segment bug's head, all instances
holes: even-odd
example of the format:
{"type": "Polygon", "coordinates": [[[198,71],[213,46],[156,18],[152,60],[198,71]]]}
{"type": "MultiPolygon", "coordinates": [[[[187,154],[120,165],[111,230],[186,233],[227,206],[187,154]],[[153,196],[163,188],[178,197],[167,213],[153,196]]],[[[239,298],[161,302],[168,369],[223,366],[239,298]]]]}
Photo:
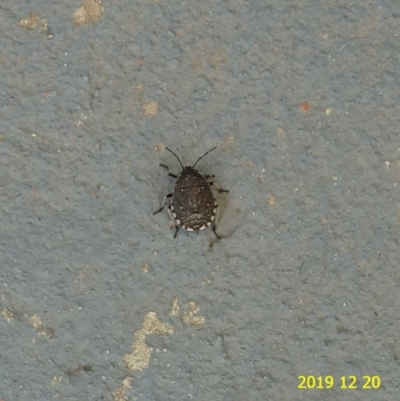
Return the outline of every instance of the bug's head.
{"type": "Polygon", "coordinates": [[[185,166],[180,175],[181,176],[188,176],[196,174],[198,174],[198,170],[194,168],[191,166],[185,166]]]}

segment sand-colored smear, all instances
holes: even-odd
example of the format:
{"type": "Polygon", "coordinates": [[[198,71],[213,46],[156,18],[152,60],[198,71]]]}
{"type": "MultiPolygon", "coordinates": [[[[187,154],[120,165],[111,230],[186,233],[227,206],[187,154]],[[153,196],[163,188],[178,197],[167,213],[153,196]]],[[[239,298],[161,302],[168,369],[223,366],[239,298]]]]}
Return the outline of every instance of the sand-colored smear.
{"type": "Polygon", "coordinates": [[[89,25],[97,21],[103,17],[104,11],[101,0],[84,0],[83,5],[74,11],[72,15],[74,21],[75,27],[80,27],[84,25],[89,25]]]}
{"type": "Polygon", "coordinates": [[[157,317],[155,311],[149,311],[145,317],[142,328],[135,332],[135,336],[136,338],[132,345],[132,352],[124,355],[123,359],[129,368],[134,371],[138,370],[141,371],[148,367],[153,348],[146,344],[146,337],[151,334],[163,335],[174,333],[174,329],[171,325],[162,323],[157,317]]]}

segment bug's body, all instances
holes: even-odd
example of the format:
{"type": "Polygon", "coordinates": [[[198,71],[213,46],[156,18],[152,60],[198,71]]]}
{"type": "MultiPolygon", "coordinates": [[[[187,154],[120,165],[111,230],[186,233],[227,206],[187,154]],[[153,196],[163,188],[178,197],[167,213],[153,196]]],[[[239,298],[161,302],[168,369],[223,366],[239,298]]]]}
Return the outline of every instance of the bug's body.
{"type": "MultiPolygon", "coordinates": [[[[216,216],[218,206],[214,195],[211,189],[212,181],[213,176],[204,176],[194,168],[198,161],[207,154],[216,148],[216,146],[199,158],[193,166],[188,166],[184,167],[176,154],[168,148],[165,148],[175,155],[182,167],[182,171],[178,176],[171,173],[168,175],[176,179],[173,192],[167,195],[162,202],[160,209],[153,213],[153,215],[163,210],[164,204],[167,198],[172,198],[171,203],[168,207],[168,211],[172,221],[173,221],[176,229],[174,236],[175,238],[181,226],[188,231],[198,231],[204,229],[209,226],[211,226],[216,236],[219,237],[215,230],[216,216]]],[[[220,189],[217,188],[219,192],[229,192],[228,190],[220,189]]],[[[169,169],[167,165],[159,164],[163,167],[169,169]]]]}
{"type": "Polygon", "coordinates": [[[204,229],[214,221],[217,208],[217,204],[214,195],[206,178],[191,166],[186,166],[179,175],[175,183],[171,204],[170,208],[176,223],[188,231],[195,231],[204,229]]]}

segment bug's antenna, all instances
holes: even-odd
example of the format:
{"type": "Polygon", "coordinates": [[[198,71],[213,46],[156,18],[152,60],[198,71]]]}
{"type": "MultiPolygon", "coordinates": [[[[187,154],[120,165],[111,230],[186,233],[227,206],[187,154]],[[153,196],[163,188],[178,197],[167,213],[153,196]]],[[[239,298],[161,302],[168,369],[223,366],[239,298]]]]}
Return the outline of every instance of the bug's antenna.
{"type": "Polygon", "coordinates": [[[183,171],[184,167],[181,162],[179,158],[172,150],[167,147],[165,147],[165,149],[172,153],[177,159],[179,162],[182,168],[183,171]]]}
{"type": "Polygon", "coordinates": [[[192,167],[194,168],[199,161],[209,153],[217,148],[217,146],[213,147],[213,148],[209,150],[198,159],[192,167]]]}

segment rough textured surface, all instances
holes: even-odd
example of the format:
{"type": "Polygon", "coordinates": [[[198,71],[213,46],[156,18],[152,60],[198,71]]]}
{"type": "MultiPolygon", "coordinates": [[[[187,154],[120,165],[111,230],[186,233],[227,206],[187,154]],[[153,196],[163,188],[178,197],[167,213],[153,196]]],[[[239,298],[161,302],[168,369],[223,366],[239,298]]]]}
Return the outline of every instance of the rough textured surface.
{"type": "Polygon", "coordinates": [[[399,7],[396,2],[372,1],[363,3],[299,1],[139,1],[94,2],[102,17],[78,28],[72,14],[89,2],[39,1],[2,3],[0,17],[0,120],[0,190],[1,202],[0,269],[0,399],[5,401],[46,400],[299,400],[358,400],[398,400],[400,343],[399,192],[399,7]],[[215,173],[218,182],[230,190],[217,232],[229,236],[209,250],[210,231],[179,236],[175,241],[167,229],[168,215],[151,216],[169,185],[159,168],[161,144],[185,154],[183,165],[216,144],[221,146],[201,163],[203,174],[215,173]],[[340,390],[340,376],[358,376],[360,387],[363,375],[380,375],[381,390],[340,390]],[[334,376],[336,383],[331,390],[298,390],[298,375],[334,376]]]}

